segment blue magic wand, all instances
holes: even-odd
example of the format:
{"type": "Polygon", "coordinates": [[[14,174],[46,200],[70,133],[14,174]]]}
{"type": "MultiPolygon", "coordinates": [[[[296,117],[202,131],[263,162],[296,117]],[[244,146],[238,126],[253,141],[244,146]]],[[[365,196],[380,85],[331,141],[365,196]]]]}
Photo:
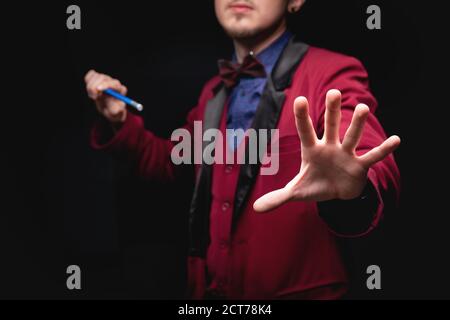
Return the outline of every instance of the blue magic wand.
{"type": "Polygon", "coordinates": [[[107,89],[103,91],[104,93],[109,95],[123,102],[141,112],[143,111],[143,105],[121,94],[114,90],[110,89],[107,89]]]}

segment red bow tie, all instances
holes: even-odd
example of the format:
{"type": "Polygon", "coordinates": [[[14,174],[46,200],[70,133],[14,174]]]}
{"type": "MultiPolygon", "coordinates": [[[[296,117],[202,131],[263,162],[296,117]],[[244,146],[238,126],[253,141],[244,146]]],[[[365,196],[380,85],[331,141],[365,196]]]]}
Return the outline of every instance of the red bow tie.
{"type": "Polygon", "coordinates": [[[220,76],[223,82],[227,88],[231,88],[235,86],[238,82],[240,78],[251,77],[255,78],[260,77],[266,77],[265,67],[251,54],[247,55],[241,64],[234,63],[226,60],[219,60],[218,64],[220,72],[220,76]]]}

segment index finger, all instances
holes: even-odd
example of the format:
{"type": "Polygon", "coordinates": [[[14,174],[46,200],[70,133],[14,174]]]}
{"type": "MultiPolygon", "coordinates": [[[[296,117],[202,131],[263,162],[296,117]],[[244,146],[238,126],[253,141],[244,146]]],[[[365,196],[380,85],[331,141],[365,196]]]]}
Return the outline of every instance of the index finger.
{"type": "Polygon", "coordinates": [[[89,82],[92,77],[96,74],[96,71],[92,69],[90,70],[86,73],[85,78],[84,77],[85,82],[89,82]]]}
{"type": "Polygon", "coordinates": [[[304,97],[298,97],[294,103],[294,111],[297,130],[303,147],[310,147],[316,144],[317,140],[317,136],[313,127],[312,121],[309,115],[309,107],[308,100],[304,97]]]}

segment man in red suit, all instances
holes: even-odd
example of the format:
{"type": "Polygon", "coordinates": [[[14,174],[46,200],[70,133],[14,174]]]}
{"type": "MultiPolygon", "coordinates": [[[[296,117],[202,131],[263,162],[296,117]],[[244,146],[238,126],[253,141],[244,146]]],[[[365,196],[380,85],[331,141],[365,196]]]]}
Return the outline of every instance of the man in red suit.
{"type": "MultiPolygon", "coordinates": [[[[196,183],[190,210],[190,236],[188,270],[189,294],[191,298],[269,299],[273,298],[312,299],[337,299],[344,295],[348,287],[348,276],[337,245],[337,237],[358,237],[366,235],[378,225],[382,215],[386,192],[399,193],[399,173],[392,154],[401,142],[396,135],[388,139],[374,114],[378,104],[369,89],[367,73],[361,63],[353,58],[304,44],[286,30],[286,15],[299,11],[305,0],[215,0],[216,14],[221,25],[234,42],[235,54],[232,61],[220,61],[220,75],[212,78],[204,87],[196,107],[190,111],[184,128],[193,134],[195,121],[202,121],[204,131],[214,128],[225,134],[226,129],[278,129],[278,150],[265,149],[266,154],[275,153],[279,161],[279,171],[274,175],[261,175],[264,163],[224,164],[219,163],[195,165],[196,183]]],[[[87,91],[102,116],[92,131],[92,144],[95,148],[129,155],[135,160],[140,175],[146,178],[170,181],[176,179],[179,166],[172,164],[171,155],[174,142],[159,138],[145,129],[141,118],[127,111],[123,103],[103,94],[103,89],[112,88],[126,95],[127,89],[117,80],[92,70],[86,76],[87,91]]],[[[232,142],[228,147],[234,151],[232,142]]]]}

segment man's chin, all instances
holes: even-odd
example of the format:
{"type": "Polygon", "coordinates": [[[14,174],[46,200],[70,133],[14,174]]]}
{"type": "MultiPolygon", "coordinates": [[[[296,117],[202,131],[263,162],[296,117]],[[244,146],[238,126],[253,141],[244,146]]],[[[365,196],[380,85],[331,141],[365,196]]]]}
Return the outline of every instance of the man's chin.
{"type": "Polygon", "coordinates": [[[229,28],[225,30],[229,37],[236,40],[243,40],[252,39],[258,36],[260,32],[260,30],[253,28],[229,28]]]}

